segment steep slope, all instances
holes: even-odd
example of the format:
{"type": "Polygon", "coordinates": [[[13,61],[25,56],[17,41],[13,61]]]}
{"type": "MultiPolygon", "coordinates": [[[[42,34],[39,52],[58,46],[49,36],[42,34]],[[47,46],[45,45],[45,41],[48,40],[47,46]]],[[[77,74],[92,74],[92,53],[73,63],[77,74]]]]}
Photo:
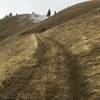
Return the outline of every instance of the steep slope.
{"type": "Polygon", "coordinates": [[[29,33],[33,32],[37,33],[42,32],[53,27],[68,21],[75,18],[76,17],[77,17],[88,12],[92,11],[92,10],[97,8],[100,7],[100,0],[92,0],[94,1],[91,0],[86,2],[85,2],[78,4],[77,4],[73,6],[63,10],[64,11],[59,12],[55,15],[46,20],[45,20],[42,22],[38,24],[34,27],[29,30],[31,31],[28,30],[22,34],[29,32],[27,33],[31,32],[29,33]]]}
{"type": "Polygon", "coordinates": [[[53,40],[59,43],[65,51],[66,53],[70,52],[71,60],[69,56],[68,61],[69,59],[70,63],[69,67],[71,80],[70,79],[71,90],[71,94],[73,99],[68,99],[71,100],[81,100],[81,98],[83,98],[82,100],[99,100],[100,98],[100,26],[100,8],[98,8],[88,13],[66,23],[56,27],[41,34],[42,36],[53,40]],[[78,99],[75,99],[76,98],[78,99]]]}

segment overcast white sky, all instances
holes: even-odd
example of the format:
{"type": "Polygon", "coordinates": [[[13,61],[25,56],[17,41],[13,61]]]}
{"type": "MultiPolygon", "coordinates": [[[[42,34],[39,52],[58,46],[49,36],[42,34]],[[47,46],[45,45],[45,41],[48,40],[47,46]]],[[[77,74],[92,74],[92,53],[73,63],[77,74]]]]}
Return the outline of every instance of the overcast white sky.
{"type": "Polygon", "coordinates": [[[9,13],[10,12],[15,13],[13,14],[18,13],[31,13],[34,9],[34,12],[41,14],[45,14],[49,8],[53,11],[52,12],[56,11],[54,10],[59,11],[70,6],[79,2],[89,1],[87,0],[0,0],[0,17],[2,17],[9,13]]]}

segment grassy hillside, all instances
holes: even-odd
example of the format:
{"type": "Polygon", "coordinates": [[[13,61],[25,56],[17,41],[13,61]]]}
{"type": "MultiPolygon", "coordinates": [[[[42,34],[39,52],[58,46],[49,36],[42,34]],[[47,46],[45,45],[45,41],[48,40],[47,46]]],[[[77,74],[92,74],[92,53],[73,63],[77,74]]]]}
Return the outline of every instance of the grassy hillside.
{"type": "Polygon", "coordinates": [[[55,15],[44,21],[35,26],[34,25],[32,29],[29,30],[31,31],[27,30],[26,32],[23,33],[31,32],[30,33],[32,32],[39,33],[51,28],[58,25],[66,22],[72,19],[74,19],[74,18],[86,13],[92,11],[92,10],[97,8],[100,7],[100,0],[92,0],[94,1],[89,1],[78,4],[63,10],[64,11],[59,12],[55,15]]]}
{"type": "Polygon", "coordinates": [[[6,17],[1,20],[0,21],[0,40],[1,40],[7,37],[7,36],[11,36],[13,34],[19,34],[26,31],[26,30],[32,26],[32,27],[36,24],[38,24],[34,22],[34,20],[33,15],[29,14],[21,14],[23,15],[19,15],[10,17],[6,17]]]}
{"type": "Polygon", "coordinates": [[[37,62],[36,57],[34,57],[34,53],[35,54],[37,50],[38,44],[36,37],[34,35],[24,36],[13,35],[7,38],[2,41],[0,41],[0,100],[8,100],[10,97],[10,100],[14,100],[15,98],[15,92],[13,91],[18,91],[15,89],[19,89],[20,86],[20,88],[26,84],[27,84],[28,80],[30,80],[30,76],[31,77],[33,72],[31,71],[34,71],[32,66],[36,66],[37,62]],[[9,96],[7,96],[8,93],[12,95],[13,97],[13,98],[9,96]]]}
{"type": "MultiPolygon", "coordinates": [[[[77,15],[80,7],[87,10],[83,10],[81,9],[79,10],[85,11],[76,17],[76,15],[71,19],[70,19],[63,21],[63,20],[58,23],[58,21],[55,25],[53,21],[55,20],[57,21],[58,16],[63,19],[63,15],[65,11],[65,17],[66,15],[66,10],[64,10],[63,12],[58,13],[58,15],[52,17],[39,24],[40,25],[44,25],[49,27],[45,31],[45,32],[35,34],[34,32],[34,28],[30,31],[26,31],[26,34],[16,34],[10,35],[1,41],[0,42],[0,100],[99,100],[100,98],[100,7],[97,6],[100,5],[99,0],[91,2],[83,3],[78,5],[79,7],[77,11],[76,9],[77,15]],[[48,26],[50,19],[52,24],[49,26],[49,24],[48,26]],[[88,7],[89,3],[91,6],[88,7]]],[[[38,27],[32,26],[34,27],[40,32],[41,27],[37,25],[36,26],[38,27]]],[[[69,9],[73,8],[71,11],[73,12],[74,8],[73,7],[69,8],[67,9],[69,9]]],[[[18,33],[22,33],[20,30],[18,33]]],[[[71,15],[72,17],[72,12],[71,15]]]]}
{"type": "MultiPolygon", "coordinates": [[[[100,26],[100,8],[93,10],[85,15],[83,15],[75,19],[63,24],[49,30],[41,34],[41,36],[47,38],[51,39],[61,45],[61,48],[65,51],[67,59],[68,60],[65,60],[70,62],[68,69],[70,70],[70,81],[69,79],[71,89],[70,92],[72,98],[75,98],[73,99],[67,99],[70,100],[81,100],[81,98],[83,98],[82,100],[99,100],[100,98],[100,26]],[[78,99],[75,99],[76,98],[78,99]]],[[[63,93],[62,94],[64,97],[63,93]]]]}

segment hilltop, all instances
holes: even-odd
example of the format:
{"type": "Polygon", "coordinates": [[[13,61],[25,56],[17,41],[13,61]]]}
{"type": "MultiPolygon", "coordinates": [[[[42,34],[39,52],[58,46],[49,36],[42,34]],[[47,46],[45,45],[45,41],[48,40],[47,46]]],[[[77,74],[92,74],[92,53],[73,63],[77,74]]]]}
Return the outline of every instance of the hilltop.
{"type": "Polygon", "coordinates": [[[2,40],[2,39],[7,37],[8,36],[15,34],[22,34],[20,33],[27,31],[25,30],[29,29],[34,26],[38,23],[39,23],[44,20],[48,18],[47,17],[42,15],[36,14],[20,14],[22,15],[10,16],[11,17],[7,16],[0,21],[0,40],[2,40]]]}
{"type": "Polygon", "coordinates": [[[68,8],[61,11],[56,14],[57,15],[52,16],[48,19],[43,21],[44,22],[38,23],[34,28],[34,26],[25,32],[24,33],[30,32],[31,34],[31,32],[40,33],[56,26],[60,24],[64,23],[77,17],[81,15],[89,12],[92,11],[92,10],[97,8],[100,7],[100,0],[92,0],[94,1],[89,1],[77,4],[73,6],[69,7],[68,8]]]}

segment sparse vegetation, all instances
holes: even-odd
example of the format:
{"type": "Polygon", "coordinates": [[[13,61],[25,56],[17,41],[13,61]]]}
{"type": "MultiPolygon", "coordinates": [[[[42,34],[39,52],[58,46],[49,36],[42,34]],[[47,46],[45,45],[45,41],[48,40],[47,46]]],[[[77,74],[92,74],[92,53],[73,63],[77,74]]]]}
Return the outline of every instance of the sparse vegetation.
{"type": "Polygon", "coordinates": [[[30,33],[32,32],[36,33],[40,33],[44,31],[41,30],[43,29],[47,30],[56,26],[65,22],[73,19],[85,13],[87,13],[93,10],[94,9],[98,8],[99,6],[100,8],[100,1],[98,0],[94,1],[89,1],[79,4],[76,5],[68,8],[56,14],[56,16],[52,16],[47,20],[44,21],[40,23],[34,27],[31,28],[30,31],[28,29],[25,33],[27,33],[27,31],[30,33]]]}
{"type": "Polygon", "coordinates": [[[46,16],[49,17],[51,16],[51,10],[49,9],[46,16]]]}
{"type": "Polygon", "coordinates": [[[12,13],[9,13],[9,17],[12,17],[13,16],[12,13]]]}
{"type": "Polygon", "coordinates": [[[56,15],[57,14],[55,10],[54,15],[56,15]]]}
{"type": "Polygon", "coordinates": [[[33,14],[35,14],[34,10],[32,13],[33,14]]]}

